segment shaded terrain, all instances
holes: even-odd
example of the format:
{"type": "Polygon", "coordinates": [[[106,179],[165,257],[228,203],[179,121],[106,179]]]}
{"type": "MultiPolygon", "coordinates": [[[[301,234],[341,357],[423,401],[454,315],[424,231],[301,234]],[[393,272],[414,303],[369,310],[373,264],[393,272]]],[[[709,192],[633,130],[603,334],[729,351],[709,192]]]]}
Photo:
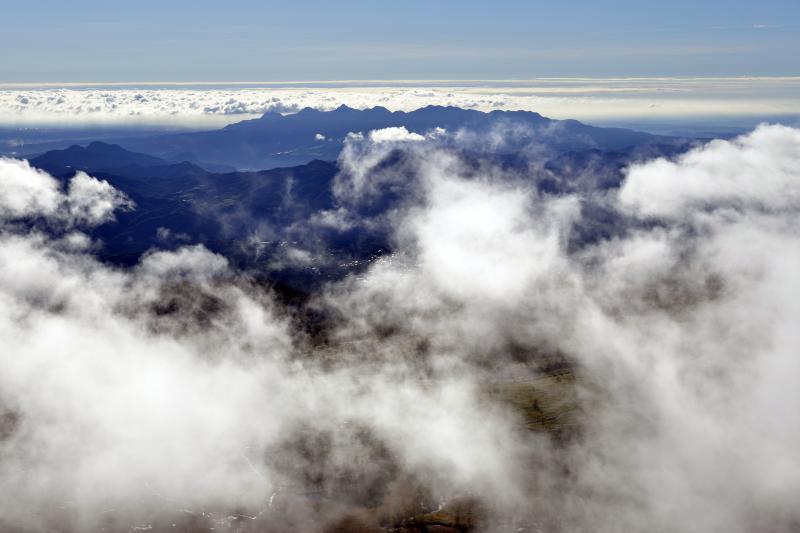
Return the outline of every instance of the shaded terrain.
{"type": "MultiPolygon", "coordinates": [[[[243,169],[260,169],[303,164],[315,159],[335,160],[342,148],[348,134],[393,127],[403,127],[420,135],[440,127],[452,133],[463,132],[458,143],[468,142],[481,151],[513,154],[528,149],[561,152],[586,149],[617,150],[645,144],[671,143],[677,139],[620,128],[606,128],[590,126],[574,120],[554,120],[529,111],[495,111],[488,113],[451,107],[429,106],[410,112],[392,112],[380,106],[359,111],[343,105],[336,110],[325,112],[307,108],[291,115],[269,112],[260,118],[235,123],[218,130],[113,138],[106,141],[120,145],[126,149],[155,156],[171,162],[190,161],[215,171],[225,166],[243,169]],[[503,137],[502,147],[492,143],[503,137]]],[[[34,144],[25,145],[22,154],[36,154],[54,148],[52,143],[38,147],[34,144]]]]}
{"type": "MultiPolygon", "coordinates": [[[[416,169],[401,151],[390,151],[375,167],[376,174],[391,175],[393,182],[367,203],[349,205],[334,194],[335,179],[342,170],[335,159],[341,146],[327,154],[331,161],[315,160],[298,166],[251,172],[211,172],[189,161],[174,163],[112,144],[94,142],[85,147],[76,146],[44,153],[29,160],[32,164],[66,181],[77,171],[85,171],[127,194],[136,204],[135,209],[118,213],[115,221],[95,229],[91,234],[103,243],[98,255],[113,264],[132,265],[151,248],[171,249],[188,244],[200,244],[227,257],[235,265],[304,290],[361,269],[371,261],[392,250],[390,213],[413,199],[412,179],[416,169]],[[325,220],[346,213],[350,221],[345,224],[325,220]]],[[[619,143],[643,140],[647,143],[609,152],[598,149],[558,151],[531,167],[531,157],[478,151],[472,145],[466,148],[446,147],[466,162],[466,171],[479,175],[489,165],[520,175],[544,195],[581,194],[584,215],[572,238],[575,247],[615,235],[621,228],[619,216],[603,204],[602,192],[619,187],[626,165],[658,155],[674,156],[688,149],[692,143],[649,144],[653,139],[625,133],[619,143]]],[[[362,112],[339,110],[339,114],[361,116],[362,112]]],[[[331,114],[311,111],[305,114],[323,118],[331,114]]],[[[563,142],[564,150],[583,141],[563,142]]],[[[577,133],[564,139],[581,139],[577,133]]],[[[258,127],[241,122],[241,127],[258,127]]],[[[271,117],[262,120],[285,120],[271,117]]]]}

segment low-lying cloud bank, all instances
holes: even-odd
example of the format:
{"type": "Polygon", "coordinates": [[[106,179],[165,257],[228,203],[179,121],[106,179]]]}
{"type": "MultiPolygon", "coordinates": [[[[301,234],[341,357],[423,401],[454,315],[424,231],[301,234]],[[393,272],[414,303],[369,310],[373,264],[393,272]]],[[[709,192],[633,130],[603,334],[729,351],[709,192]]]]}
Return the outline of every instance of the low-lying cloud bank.
{"type": "Polygon", "coordinates": [[[335,189],[343,207],[371,200],[374,186],[405,186],[408,200],[393,214],[395,253],[374,263],[364,274],[327,286],[312,304],[328,323],[324,342],[304,332],[297,317],[254,282],[202,247],[150,252],[135,269],[119,270],[97,262],[78,227],[105,222],[115,209],[134,207],[103,183],[80,173],[66,186],[16,160],[0,162],[0,525],[8,530],[170,529],[171,525],[240,529],[321,531],[347,519],[365,528],[398,524],[425,501],[444,504],[466,498],[480,503],[479,529],[490,531],[791,531],[800,521],[795,497],[800,489],[799,357],[800,200],[797,195],[800,131],[767,125],[736,141],[710,143],[673,161],[657,160],[633,166],[620,190],[604,194],[604,200],[630,222],[623,236],[572,250],[567,245],[586,198],[540,194],[522,175],[466,164],[453,152],[399,133],[350,139],[335,189]],[[542,361],[559,360],[574,374],[575,427],[555,437],[523,429],[522,416],[486,391],[498,386],[524,386],[545,376],[542,361]],[[381,172],[382,156],[401,151],[414,178],[401,184],[381,172]]]}
{"type": "Polygon", "coordinates": [[[410,111],[428,105],[445,105],[484,111],[501,110],[530,110],[557,119],[572,118],[589,121],[689,119],[693,117],[738,117],[800,115],[796,97],[800,78],[737,78],[733,79],[635,79],[593,80],[545,79],[526,82],[489,82],[378,84],[360,86],[351,84],[291,86],[286,84],[218,87],[212,85],[163,87],[148,85],[136,88],[122,87],[0,87],[0,125],[111,123],[198,127],[213,127],[270,112],[293,113],[307,107],[327,111],[343,104],[360,109],[382,106],[394,111],[410,111]]]}

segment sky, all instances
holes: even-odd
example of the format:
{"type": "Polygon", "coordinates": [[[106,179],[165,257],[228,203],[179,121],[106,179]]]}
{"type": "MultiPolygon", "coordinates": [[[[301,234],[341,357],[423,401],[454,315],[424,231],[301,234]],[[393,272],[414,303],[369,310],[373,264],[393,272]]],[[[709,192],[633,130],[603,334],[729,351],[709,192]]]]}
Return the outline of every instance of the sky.
{"type": "Polygon", "coordinates": [[[171,1],[103,2],[91,0],[69,2],[46,0],[8,3],[2,7],[0,82],[274,81],[353,80],[445,80],[528,79],[542,77],[765,76],[794,76],[800,74],[800,4],[797,0],[727,1],[591,1],[551,2],[503,0],[492,2],[438,0],[396,2],[356,1],[171,1]]]}

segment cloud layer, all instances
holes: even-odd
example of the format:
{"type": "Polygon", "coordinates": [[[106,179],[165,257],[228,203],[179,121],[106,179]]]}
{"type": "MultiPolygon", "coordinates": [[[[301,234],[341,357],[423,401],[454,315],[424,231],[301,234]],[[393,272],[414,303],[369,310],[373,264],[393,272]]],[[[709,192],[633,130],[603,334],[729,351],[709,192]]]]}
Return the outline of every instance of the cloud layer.
{"type": "Polygon", "coordinates": [[[383,106],[393,110],[408,111],[429,105],[449,105],[486,111],[497,110],[532,110],[554,118],[573,118],[591,121],[635,119],[642,120],[671,120],[675,118],[765,116],[800,114],[795,95],[799,81],[795,78],[690,79],[536,80],[529,82],[487,82],[378,84],[362,85],[341,83],[335,86],[243,85],[220,88],[212,85],[195,87],[85,87],[63,88],[38,87],[24,88],[10,86],[0,90],[0,124],[63,123],[113,123],[137,121],[143,123],[177,126],[216,126],[268,112],[292,113],[306,107],[329,111],[343,104],[356,108],[383,106]]]}
{"type": "Polygon", "coordinates": [[[540,194],[525,177],[494,167],[468,164],[452,151],[395,132],[349,139],[336,189],[344,218],[350,205],[371,203],[376,183],[404,187],[402,206],[392,213],[394,253],[373,263],[363,274],[326,286],[311,304],[327,321],[322,337],[307,334],[292,311],[276,303],[270,292],[200,246],[149,253],[136,268],[118,271],[94,260],[89,243],[76,247],[75,227],[104,220],[111,208],[124,205],[99,182],[86,176],[66,188],[20,162],[4,160],[0,172],[0,366],[0,525],[9,529],[122,530],[194,523],[238,531],[242,514],[254,528],[315,531],[338,524],[346,515],[366,528],[401,522],[422,500],[446,505],[465,498],[480,502],[482,530],[619,531],[790,531],[800,520],[795,501],[800,485],[797,359],[800,251],[797,187],[800,139],[797,129],[766,126],[736,141],[710,143],[674,161],[656,160],[631,167],[620,190],[602,196],[628,223],[619,237],[572,249],[568,245],[587,197],[540,194]],[[552,435],[524,430],[525,416],[490,391],[527,390],[552,378],[544,363],[556,361],[569,369],[570,385],[559,393],[573,403],[571,430],[552,435]],[[380,172],[386,156],[403,152],[404,183],[380,172]],[[19,217],[41,218],[52,230],[19,225],[19,217]],[[71,226],[64,226],[61,205],[67,202],[71,226]]]}

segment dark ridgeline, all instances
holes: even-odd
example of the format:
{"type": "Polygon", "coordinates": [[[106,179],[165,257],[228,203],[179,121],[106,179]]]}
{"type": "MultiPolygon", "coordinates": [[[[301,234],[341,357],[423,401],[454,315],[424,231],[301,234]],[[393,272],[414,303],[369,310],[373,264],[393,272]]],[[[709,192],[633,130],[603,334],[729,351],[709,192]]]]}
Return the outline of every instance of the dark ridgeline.
{"type": "MultiPolygon", "coordinates": [[[[252,270],[303,289],[327,279],[338,278],[389,250],[389,229],[382,217],[408,195],[402,184],[388,187],[366,204],[348,207],[356,220],[372,220],[370,227],[339,228],[309,223],[315,215],[340,207],[332,192],[332,183],[339,170],[335,162],[348,133],[400,126],[421,134],[438,128],[468,132],[456,142],[445,138],[438,142],[460,153],[468,168],[489,161],[509,169],[523,171],[541,192],[549,194],[579,193],[588,199],[583,204],[585,225],[576,229],[573,246],[614,234],[619,222],[608,209],[590,200],[593,192],[619,186],[625,165],[649,155],[673,155],[687,148],[687,141],[621,129],[597,128],[574,121],[554,121],[532,112],[482,112],[451,107],[430,106],[409,113],[389,111],[380,107],[361,111],[342,106],[330,113],[307,109],[293,115],[265,114],[262,118],[240,122],[215,131],[123,139],[117,144],[98,142],[46,152],[30,159],[31,164],[65,181],[80,169],[107,181],[136,202],[136,209],[118,213],[116,221],[96,228],[91,234],[102,241],[101,258],[121,265],[135,264],[143,253],[154,247],[170,248],[199,242],[230,259],[236,266],[252,270]],[[291,246],[313,251],[314,258],[310,264],[275,267],[273,259],[291,246]],[[494,128],[514,129],[511,146],[484,146],[469,139],[482,139],[494,128]],[[257,171],[236,171],[225,165],[273,167],[282,162],[287,166],[257,171]],[[535,142],[536,154],[524,153],[535,142]],[[529,165],[534,156],[538,165],[529,165]]],[[[402,150],[394,150],[376,167],[382,171],[411,172],[402,150]]]]}
{"type": "MultiPolygon", "coordinates": [[[[429,106],[410,112],[392,112],[380,106],[359,111],[343,105],[329,113],[307,108],[289,116],[270,111],[257,119],[242,121],[218,130],[187,133],[177,133],[119,138],[110,141],[130,150],[156,156],[170,162],[190,161],[210,170],[259,169],[299,165],[315,159],[336,160],[348,132],[361,132],[390,127],[405,127],[410,131],[422,134],[436,128],[444,128],[451,132],[465,128],[480,137],[496,128],[511,131],[518,144],[506,146],[507,153],[513,153],[532,141],[559,152],[595,148],[603,150],[618,150],[637,145],[659,142],[669,142],[669,138],[626,129],[593,127],[574,120],[553,120],[530,111],[493,111],[488,113],[454,107],[429,106]]],[[[25,151],[30,155],[37,147],[30,144],[25,151]]]]}

